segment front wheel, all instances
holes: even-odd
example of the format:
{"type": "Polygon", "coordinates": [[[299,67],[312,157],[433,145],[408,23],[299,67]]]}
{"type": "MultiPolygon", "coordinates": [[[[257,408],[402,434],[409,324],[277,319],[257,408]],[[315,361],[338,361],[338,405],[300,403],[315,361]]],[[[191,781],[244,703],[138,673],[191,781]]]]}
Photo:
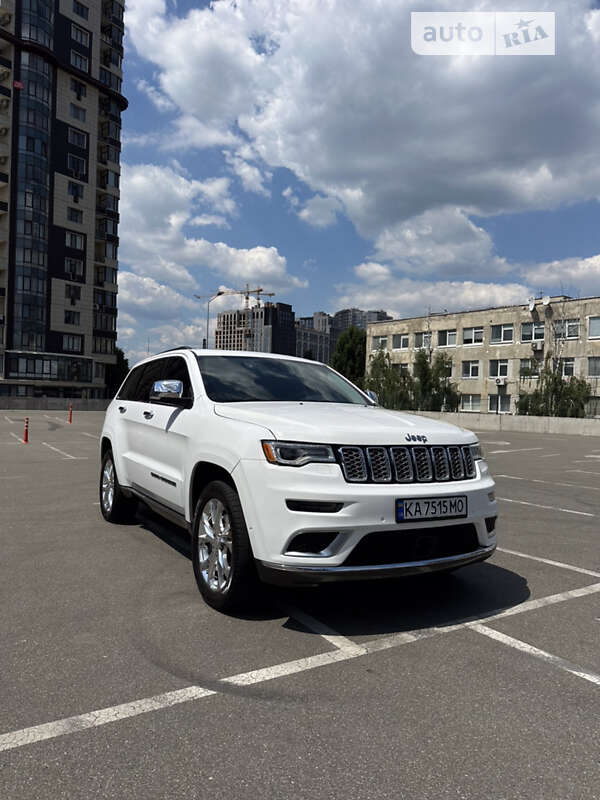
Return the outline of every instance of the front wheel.
{"type": "Polygon", "coordinates": [[[192,533],[192,558],[195,577],[199,589],[205,601],[212,607],[221,611],[231,610],[250,600],[250,596],[258,581],[251,548],[239,496],[233,487],[221,481],[213,481],[205,487],[196,505],[192,533]]]}
{"type": "Polygon", "coordinates": [[[130,522],[135,514],[137,504],[135,500],[125,496],[118,481],[113,455],[110,449],[104,454],[101,465],[99,488],[100,509],[103,516],[107,521],[114,523],[130,522]]]}

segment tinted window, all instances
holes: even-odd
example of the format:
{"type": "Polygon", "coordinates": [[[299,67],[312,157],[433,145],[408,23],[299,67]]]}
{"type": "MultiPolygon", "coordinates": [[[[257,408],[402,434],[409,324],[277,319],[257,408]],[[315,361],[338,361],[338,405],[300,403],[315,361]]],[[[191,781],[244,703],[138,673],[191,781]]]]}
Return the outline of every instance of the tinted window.
{"type": "Polygon", "coordinates": [[[126,400],[134,400],[136,388],[144,369],[144,366],[140,366],[135,368],[130,372],[117,395],[119,399],[126,400]]]}
{"type": "Polygon", "coordinates": [[[369,405],[369,401],[360,393],[328,367],[307,362],[252,357],[224,356],[197,356],[204,384],[208,397],[216,402],[267,401],[296,401],[342,403],[369,405]]]}
{"type": "Polygon", "coordinates": [[[135,391],[135,395],[132,399],[139,402],[149,402],[150,391],[154,382],[162,379],[167,359],[162,358],[150,362],[143,367],[143,373],[135,391]]]}
{"type": "Polygon", "coordinates": [[[180,380],[183,384],[183,398],[192,398],[193,395],[189,373],[185,360],[181,357],[170,357],[167,361],[165,370],[161,378],[165,380],[180,380]]]}

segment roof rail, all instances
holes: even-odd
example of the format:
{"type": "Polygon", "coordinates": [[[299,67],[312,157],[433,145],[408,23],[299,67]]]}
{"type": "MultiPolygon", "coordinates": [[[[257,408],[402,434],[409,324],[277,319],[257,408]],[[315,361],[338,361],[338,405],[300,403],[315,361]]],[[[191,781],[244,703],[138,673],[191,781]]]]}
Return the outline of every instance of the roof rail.
{"type": "Polygon", "coordinates": [[[170,352],[178,350],[191,350],[195,349],[194,347],[190,346],[179,346],[162,351],[161,350],[159,354],[167,353],[170,352]]]}

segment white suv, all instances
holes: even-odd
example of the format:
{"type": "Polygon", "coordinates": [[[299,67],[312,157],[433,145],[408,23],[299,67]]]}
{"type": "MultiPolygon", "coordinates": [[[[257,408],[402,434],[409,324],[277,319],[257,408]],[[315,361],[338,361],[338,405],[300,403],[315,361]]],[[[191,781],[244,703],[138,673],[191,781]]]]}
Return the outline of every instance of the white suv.
{"type": "Polygon", "coordinates": [[[203,597],[214,608],[225,609],[244,602],[257,576],[271,583],[316,583],[333,580],[381,577],[454,568],[489,558],[496,546],[495,526],[497,513],[493,482],[475,434],[452,425],[379,407],[372,399],[332,369],[320,363],[279,355],[180,348],[147,359],[133,368],[107,410],[101,440],[100,508],[108,522],[123,521],[134,514],[137,499],[191,532],[194,574],[203,597]]]}

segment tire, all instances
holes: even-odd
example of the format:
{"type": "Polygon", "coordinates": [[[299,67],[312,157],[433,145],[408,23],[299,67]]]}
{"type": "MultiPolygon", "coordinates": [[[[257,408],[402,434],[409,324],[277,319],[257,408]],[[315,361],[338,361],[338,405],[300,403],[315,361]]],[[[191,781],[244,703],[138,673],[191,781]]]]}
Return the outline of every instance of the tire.
{"type": "Polygon", "coordinates": [[[200,592],[208,605],[220,611],[230,611],[250,603],[258,586],[258,579],[242,507],[236,490],[223,481],[213,481],[207,485],[200,495],[195,508],[192,532],[192,559],[195,578],[200,592]]]}
{"type": "Polygon", "coordinates": [[[130,522],[135,515],[137,503],[133,498],[126,497],[121,488],[118,480],[112,452],[109,448],[102,459],[100,473],[99,488],[100,510],[105,520],[112,523],[123,523],[130,522]]]}

